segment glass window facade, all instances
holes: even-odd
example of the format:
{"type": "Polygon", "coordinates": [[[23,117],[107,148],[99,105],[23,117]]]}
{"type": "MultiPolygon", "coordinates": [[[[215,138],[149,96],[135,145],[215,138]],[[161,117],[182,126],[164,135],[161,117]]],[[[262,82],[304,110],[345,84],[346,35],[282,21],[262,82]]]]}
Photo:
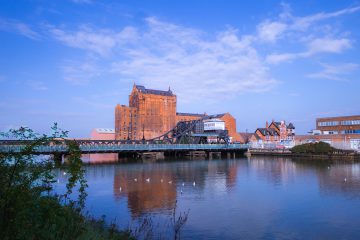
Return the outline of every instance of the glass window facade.
{"type": "Polygon", "coordinates": [[[341,125],[360,125],[360,120],[347,120],[345,121],[341,121],[341,125]]]}
{"type": "Polygon", "coordinates": [[[352,129],[350,130],[345,130],[345,134],[360,134],[360,129],[352,129]]]}
{"type": "Polygon", "coordinates": [[[318,122],[318,126],[322,127],[327,126],[335,126],[339,125],[339,122],[337,121],[329,121],[327,122],[318,122]]]}

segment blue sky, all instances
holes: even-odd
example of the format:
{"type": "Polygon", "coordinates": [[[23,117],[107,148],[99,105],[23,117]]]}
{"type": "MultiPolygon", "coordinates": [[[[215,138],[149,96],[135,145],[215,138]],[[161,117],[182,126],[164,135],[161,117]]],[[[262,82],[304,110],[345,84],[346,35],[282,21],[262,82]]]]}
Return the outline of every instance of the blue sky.
{"type": "Polygon", "coordinates": [[[134,82],[156,89],[171,89],[178,95],[178,112],[211,113],[230,112],[237,120],[238,131],[252,131],[265,125],[266,120],[284,120],[293,122],[298,133],[304,133],[314,128],[317,117],[359,114],[360,98],[360,50],[360,1],[212,1],[113,1],[79,0],[46,1],[36,0],[20,1],[2,0],[0,11],[0,130],[25,125],[41,132],[47,131],[55,121],[63,128],[70,131],[72,137],[87,137],[93,127],[114,127],[114,108],[117,103],[128,104],[128,96],[134,82]]]}

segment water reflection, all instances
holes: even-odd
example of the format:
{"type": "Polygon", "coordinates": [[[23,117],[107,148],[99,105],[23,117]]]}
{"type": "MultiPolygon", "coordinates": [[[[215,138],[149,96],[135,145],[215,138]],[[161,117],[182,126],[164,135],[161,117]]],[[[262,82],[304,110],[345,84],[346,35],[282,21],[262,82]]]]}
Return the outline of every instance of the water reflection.
{"type": "MultiPolygon", "coordinates": [[[[189,219],[184,229],[183,238],[188,239],[256,239],[260,238],[271,239],[283,238],[294,239],[313,239],[360,238],[360,233],[354,230],[360,227],[357,220],[360,215],[360,163],[349,164],[307,161],[295,161],[285,158],[254,157],[249,159],[217,160],[175,160],[151,163],[106,164],[86,166],[86,177],[89,183],[87,207],[91,213],[100,216],[105,213],[110,219],[115,219],[120,226],[128,226],[129,222],[147,214],[154,214],[161,217],[170,215],[177,200],[178,211],[190,210],[189,219]]],[[[68,177],[59,172],[58,178],[68,177]]]]}
{"type": "Polygon", "coordinates": [[[195,164],[189,161],[183,161],[183,162],[151,164],[146,164],[124,165],[126,167],[119,167],[115,169],[114,176],[114,182],[113,186],[114,196],[117,201],[123,198],[127,197],[128,206],[133,217],[146,213],[157,212],[164,212],[172,210],[175,206],[178,195],[187,194],[195,192],[203,192],[206,184],[207,179],[219,192],[220,188],[224,191],[235,184],[237,169],[236,161],[230,162],[223,162],[223,164],[216,162],[200,161],[195,164]]]}

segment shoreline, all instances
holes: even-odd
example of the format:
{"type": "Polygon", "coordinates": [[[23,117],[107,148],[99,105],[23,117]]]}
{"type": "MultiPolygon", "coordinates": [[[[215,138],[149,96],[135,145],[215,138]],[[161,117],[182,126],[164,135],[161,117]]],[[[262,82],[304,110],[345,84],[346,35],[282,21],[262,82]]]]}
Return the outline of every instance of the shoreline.
{"type": "Polygon", "coordinates": [[[360,161],[360,153],[350,152],[345,152],[323,153],[293,153],[289,150],[287,149],[249,149],[249,152],[250,156],[275,156],[290,157],[296,159],[320,160],[339,160],[356,161],[360,161]]]}

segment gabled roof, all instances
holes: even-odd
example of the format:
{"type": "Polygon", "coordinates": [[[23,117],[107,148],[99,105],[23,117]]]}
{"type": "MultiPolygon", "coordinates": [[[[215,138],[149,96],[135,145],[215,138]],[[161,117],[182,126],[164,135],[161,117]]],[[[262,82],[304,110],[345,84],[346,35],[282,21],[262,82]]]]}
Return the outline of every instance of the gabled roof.
{"type": "Polygon", "coordinates": [[[269,126],[274,125],[276,128],[280,130],[280,128],[281,122],[278,122],[272,121],[269,126]]]}
{"type": "Polygon", "coordinates": [[[290,124],[286,127],[289,129],[295,129],[294,125],[292,123],[288,123],[290,124]]]}
{"type": "Polygon", "coordinates": [[[187,116],[202,117],[207,115],[204,114],[190,113],[181,113],[177,112],[176,115],[179,116],[187,116]]]}
{"type": "Polygon", "coordinates": [[[259,128],[255,131],[259,130],[260,133],[264,136],[279,136],[279,135],[275,129],[269,128],[259,128]]]}
{"type": "Polygon", "coordinates": [[[226,114],[225,113],[221,114],[209,115],[210,118],[220,118],[224,116],[226,114]]]}
{"type": "Polygon", "coordinates": [[[141,93],[150,94],[166,96],[174,96],[174,95],[170,89],[170,87],[168,91],[156,90],[152,89],[148,89],[141,85],[135,85],[135,86],[141,93]]]}
{"type": "Polygon", "coordinates": [[[99,133],[115,133],[115,130],[111,128],[95,128],[95,131],[99,133]]]}

